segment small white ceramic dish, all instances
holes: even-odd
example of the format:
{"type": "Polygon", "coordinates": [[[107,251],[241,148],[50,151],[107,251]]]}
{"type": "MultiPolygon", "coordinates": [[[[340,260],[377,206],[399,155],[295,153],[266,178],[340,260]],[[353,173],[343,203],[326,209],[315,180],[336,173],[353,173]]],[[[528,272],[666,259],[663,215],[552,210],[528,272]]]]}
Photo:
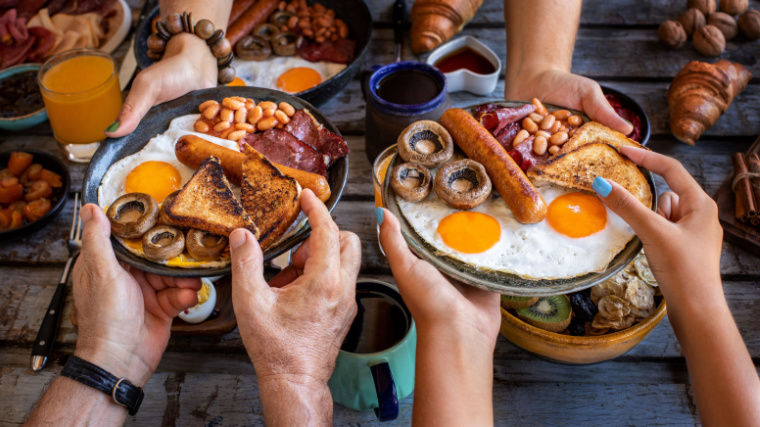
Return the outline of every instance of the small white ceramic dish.
{"type": "Polygon", "coordinates": [[[446,79],[448,92],[451,93],[463,91],[467,91],[479,95],[488,95],[492,93],[498,82],[498,78],[501,71],[501,62],[498,56],[487,46],[478,40],[470,36],[463,36],[451,40],[435,49],[427,58],[425,62],[433,66],[435,63],[447,55],[464,47],[469,47],[484,57],[494,65],[495,71],[489,74],[478,74],[466,69],[462,69],[448,73],[444,73],[446,79]]]}

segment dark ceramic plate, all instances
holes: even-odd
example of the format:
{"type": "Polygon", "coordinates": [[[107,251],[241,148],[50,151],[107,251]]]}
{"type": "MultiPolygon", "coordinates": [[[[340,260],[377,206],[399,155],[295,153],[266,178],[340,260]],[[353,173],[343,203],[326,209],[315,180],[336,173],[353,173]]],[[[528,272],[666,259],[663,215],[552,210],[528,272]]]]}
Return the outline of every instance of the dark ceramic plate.
{"type": "Polygon", "coordinates": [[[641,140],[640,142],[643,146],[647,144],[649,140],[651,132],[651,128],[649,119],[643,108],[638,102],[628,95],[616,89],[602,85],[601,87],[604,94],[610,94],[615,96],[620,102],[623,107],[628,109],[640,117],[641,121],[641,140]]]}
{"type": "MultiPolygon", "coordinates": [[[[384,184],[383,195],[383,205],[399,218],[402,232],[411,250],[419,257],[429,262],[443,273],[457,280],[476,287],[503,294],[519,296],[546,296],[564,294],[581,290],[594,285],[612,276],[625,267],[640,252],[642,245],[637,235],[612,260],[605,271],[598,273],[591,273],[569,279],[537,280],[524,279],[516,275],[503,272],[482,270],[450,257],[438,254],[434,247],[427,243],[411,226],[402,215],[390,184],[389,173],[384,184]]],[[[654,195],[652,210],[657,210],[657,193],[651,172],[642,169],[654,195]]],[[[509,107],[517,107],[526,103],[522,101],[497,101],[493,103],[509,107]]],[[[390,163],[389,169],[404,161],[395,154],[390,163]]],[[[561,109],[560,107],[544,104],[550,112],[561,109]]],[[[477,105],[465,108],[472,112],[477,105]]]]}
{"type": "MultiPolygon", "coordinates": [[[[272,90],[248,87],[220,87],[195,91],[175,100],[153,107],[143,119],[139,126],[130,134],[120,138],[106,140],[95,153],[87,170],[84,181],[84,202],[97,204],[97,190],[106,171],[113,163],[137,152],[145,146],[151,138],[167,130],[170,120],[183,115],[196,114],[198,106],[201,102],[211,99],[221,102],[223,98],[233,96],[243,96],[259,101],[268,100],[276,102],[286,101],[298,109],[306,108],[329,130],[339,135],[339,130],[312,105],[296,97],[272,90]]],[[[132,266],[148,272],[175,277],[206,277],[230,274],[230,267],[189,269],[165,266],[131,254],[112,237],[112,241],[117,258],[132,266]]],[[[328,171],[328,181],[332,194],[325,204],[331,212],[343,193],[348,173],[348,156],[336,161],[328,171]]],[[[288,238],[264,252],[265,261],[273,258],[297,245],[308,237],[310,229],[307,223],[288,238]]]]}
{"type": "Polygon", "coordinates": [[[33,155],[33,163],[40,163],[44,168],[61,175],[62,186],[58,188],[53,188],[52,205],[52,209],[45,215],[36,221],[15,229],[6,231],[0,231],[0,241],[8,240],[16,237],[27,235],[40,229],[54,219],[60,212],[63,208],[66,202],[70,186],[70,179],[69,172],[64,163],[55,156],[49,153],[41,151],[28,149],[16,150],[0,152],[0,169],[6,168],[12,151],[22,151],[33,155]]]}
{"type": "MultiPolygon", "coordinates": [[[[345,21],[349,29],[349,37],[356,42],[355,60],[348,64],[346,68],[333,77],[310,89],[296,94],[295,95],[314,105],[318,106],[324,103],[343,89],[356,75],[364,64],[372,34],[372,19],[370,11],[364,1],[360,0],[347,1],[343,0],[317,0],[321,4],[330,9],[335,9],[336,17],[345,21]]],[[[159,13],[159,9],[155,8],[141,23],[136,32],[134,50],[137,63],[141,69],[145,69],[154,62],[147,57],[147,40],[150,34],[151,23],[159,13]]],[[[316,2],[311,0],[306,2],[312,4],[316,2]]],[[[195,17],[196,21],[201,17],[195,17]]]]}

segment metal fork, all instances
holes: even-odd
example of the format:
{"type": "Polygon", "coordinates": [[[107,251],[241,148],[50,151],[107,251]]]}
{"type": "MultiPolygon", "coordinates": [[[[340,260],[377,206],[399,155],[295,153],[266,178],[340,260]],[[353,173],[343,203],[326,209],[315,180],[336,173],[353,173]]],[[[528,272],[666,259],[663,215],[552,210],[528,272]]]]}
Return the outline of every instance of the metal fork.
{"type": "Polygon", "coordinates": [[[50,303],[41,325],[33,346],[31,361],[32,370],[36,372],[40,371],[45,365],[53,347],[59,326],[65,298],[66,287],[75,259],[79,255],[81,248],[82,221],[79,216],[81,208],[80,194],[75,192],[74,209],[72,224],[67,245],[70,254],[60,279],[55,293],[50,303]]]}

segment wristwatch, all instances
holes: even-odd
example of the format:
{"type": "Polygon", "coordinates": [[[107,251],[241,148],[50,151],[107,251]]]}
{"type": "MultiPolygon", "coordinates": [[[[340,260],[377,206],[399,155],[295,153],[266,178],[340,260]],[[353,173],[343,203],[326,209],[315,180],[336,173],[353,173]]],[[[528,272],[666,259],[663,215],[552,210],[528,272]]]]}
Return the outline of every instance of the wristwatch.
{"type": "Polygon", "coordinates": [[[144,393],[142,388],[136,386],[125,378],[118,378],[105,370],[76,356],[72,355],[69,358],[64,368],[60,374],[103,392],[111,396],[114,402],[127,408],[130,415],[135,415],[138,411],[144,397],[144,393]]]}

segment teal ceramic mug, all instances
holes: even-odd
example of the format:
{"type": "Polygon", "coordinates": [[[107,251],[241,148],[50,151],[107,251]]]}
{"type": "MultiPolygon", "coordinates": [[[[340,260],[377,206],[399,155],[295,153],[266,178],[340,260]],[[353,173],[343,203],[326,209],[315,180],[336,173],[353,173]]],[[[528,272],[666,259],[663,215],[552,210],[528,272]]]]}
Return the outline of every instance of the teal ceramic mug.
{"type": "Polygon", "coordinates": [[[356,289],[357,315],[342,346],[329,385],[334,401],[342,406],[361,411],[374,410],[379,420],[384,421],[395,419],[399,412],[398,402],[412,393],[414,386],[415,359],[417,335],[414,322],[396,287],[384,282],[368,279],[358,279],[356,289]]]}

